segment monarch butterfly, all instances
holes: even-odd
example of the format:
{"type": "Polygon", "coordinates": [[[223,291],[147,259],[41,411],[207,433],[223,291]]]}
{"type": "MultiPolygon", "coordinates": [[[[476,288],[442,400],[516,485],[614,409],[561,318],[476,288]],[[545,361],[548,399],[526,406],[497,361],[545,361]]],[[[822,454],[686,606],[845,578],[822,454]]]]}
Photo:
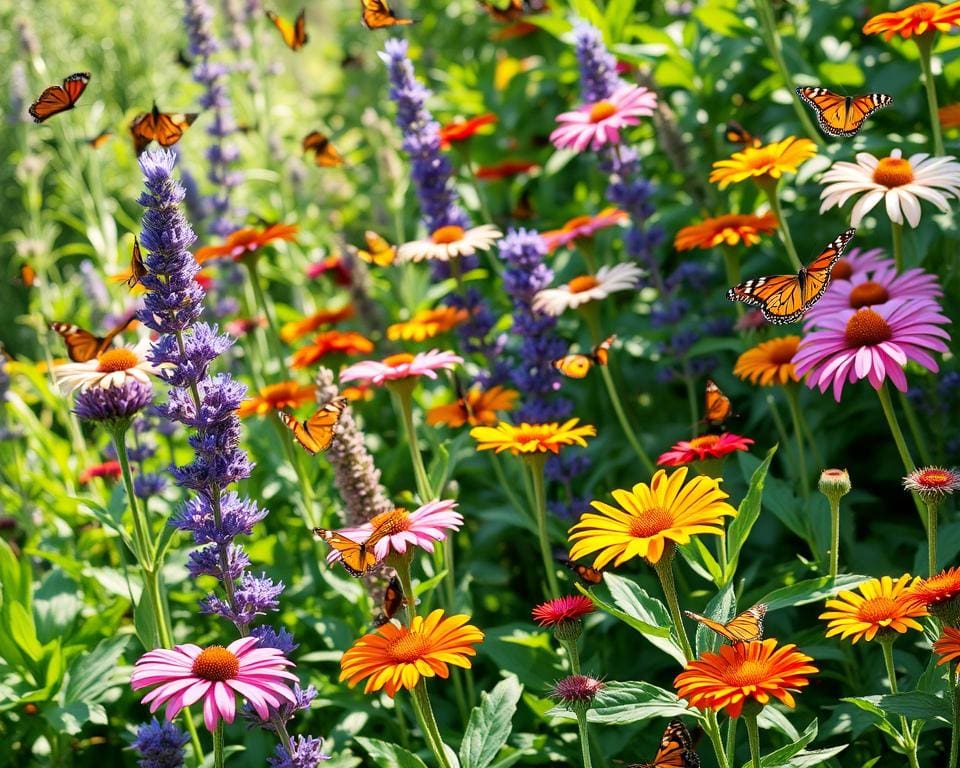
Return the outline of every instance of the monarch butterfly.
{"type": "Polygon", "coordinates": [[[485,0],[478,0],[481,8],[497,21],[504,22],[516,21],[527,15],[531,15],[545,11],[547,7],[545,0],[508,0],[507,4],[492,2],[485,0]]]}
{"type": "Polygon", "coordinates": [[[558,556],[556,559],[564,566],[572,571],[585,583],[591,585],[597,585],[603,582],[603,572],[593,567],[581,564],[569,559],[565,556],[558,556]]]}
{"type": "Polygon", "coordinates": [[[705,415],[703,421],[712,426],[721,426],[732,414],[732,408],[730,399],[722,392],[715,382],[708,378],[705,388],[705,415]]]}
{"type": "Polygon", "coordinates": [[[135,236],[131,258],[131,268],[130,266],[131,276],[125,282],[129,289],[133,289],[148,272],[144,263],[138,239],[135,236]]]}
{"type": "Polygon", "coordinates": [[[395,575],[391,577],[385,590],[381,606],[381,610],[374,619],[374,625],[378,627],[384,625],[396,615],[405,602],[404,594],[401,583],[398,577],[395,575]]]}
{"type": "Polygon", "coordinates": [[[852,227],[840,234],[822,250],[814,260],[795,275],[778,275],[761,277],[746,281],[730,289],[727,294],[728,299],[759,307],[765,319],[773,324],[785,324],[797,321],[822,297],[831,279],[831,271],[856,233],[852,227]]]}
{"type": "Polygon", "coordinates": [[[593,351],[588,354],[576,353],[567,355],[553,362],[554,368],[564,375],[570,378],[581,379],[585,377],[594,365],[604,366],[608,363],[609,349],[616,339],[616,335],[611,335],[595,347],[593,351]]]}
{"type": "Polygon", "coordinates": [[[57,114],[74,108],[77,101],[86,88],[91,78],[90,73],[75,73],[64,79],[61,85],[56,85],[46,88],[35,102],[29,107],[28,111],[36,123],[40,123],[57,114]]]}
{"type": "Polygon", "coordinates": [[[185,131],[199,116],[195,113],[165,113],[160,111],[154,101],[151,112],[143,113],[135,118],[130,126],[130,130],[137,155],[141,154],[154,139],[161,147],[168,147],[177,143],[185,131]]]}
{"type": "Polygon", "coordinates": [[[320,528],[315,528],[311,531],[323,540],[338,553],[340,563],[349,574],[358,578],[370,572],[379,562],[374,551],[375,542],[372,535],[366,542],[357,542],[337,532],[320,528]]]}
{"type": "Polygon", "coordinates": [[[857,97],[847,97],[839,95],[821,87],[798,87],[796,92],[802,100],[812,107],[816,113],[819,125],[824,132],[832,136],[853,136],[858,133],[864,121],[875,112],[891,104],[894,100],[891,96],[880,93],[871,93],[857,97]]]}
{"type": "Polygon", "coordinates": [[[305,9],[302,9],[295,19],[292,25],[273,11],[265,11],[267,17],[274,25],[280,33],[284,42],[291,50],[296,51],[302,48],[309,40],[305,27],[306,22],[305,17],[305,9]]]}
{"type": "Polygon", "coordinates": [[[361,0],[362,21],[367,30],[399,25],[409,25],[415,23],[413,19],[396,17],[394,13],[389,7],[385,0],[361,0]]]}
{"type": "Polygon", "coordinates": [[[315,154],[315,162],[317,166],[324,167],[334,167],[343,165],[343,158],[333,146],[329,139],[322,133],[318,131],[313,131],[306,136],[302,141],[302,148],[304,152],[313,151],[315,154]]]}
{"type": "Polygon", "coordinates": [[[726,639],[732,643],[744,643],[761,639],[763,634],[763,620],[768,607],[764,604],[757,604],[736,616],[727,623],[722,623],[690,611],[683,611],[686,616],[697,621],[726,639]]]}
{"type": "Polygon", "coordinates": [[[728,143],[739,144],[746,148],[750,147],[755,148],[759,148],[763,143],[762,139],[749,133],[736,120],[731,120],[727,122],[725,129],[725,138],[728,143]]]}
{"type": "Polygon", "coordinates": [[[112,137],[114,135],[108,130],[102,130],[97,136],[84,140],[85,144],[94,149],[98,149],[105,145],[112,137]]]}
{"type": "Polygon", "coordinates": [[[651,762],[632,764],[627,768],[700,768],[700,759],[693,749],[691,736],[689,730],[678,718],[670,722],[665,730],[655,757],[651,762]]]}
{"type": "Polygon", "coordinates": [[[61,336],[66,343],[68,356],[71,361],[80,363],[92,360],[109,348],[114,338],[122,332],[135,319],[135,315],[130,315],[101,338],[74,324],[59,322],[50,323],[50,328],[61,336]]]}
{"type": "Polygon", "coordinates": [[[335,428],[349,401],[343,397],[339,397],[321,406],[307,421],[301,422],[283,411],[278,411],[278,416],[284,425],[290,429],[295,438],[306,451],[312,455],[325,451],[330,447],[335,435],[335,428]]]}
{"type": "Polygon", "coordinates": [[[391,245],[384,238],[374,231],[368,230],[364,233],[366,245],[368,250],[357,249],[357,255],[362,261],[380,266],[388,266],[393,263],[396,255],[396,247],[391,245]]]}

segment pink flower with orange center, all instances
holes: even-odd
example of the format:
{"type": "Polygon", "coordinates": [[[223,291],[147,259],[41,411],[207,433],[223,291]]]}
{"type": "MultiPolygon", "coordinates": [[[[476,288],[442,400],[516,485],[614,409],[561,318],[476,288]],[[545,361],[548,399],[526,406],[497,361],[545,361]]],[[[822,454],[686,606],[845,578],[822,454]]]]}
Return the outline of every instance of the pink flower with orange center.
{"type": "Polygon", "coordinates": [[[707,434],[688,441],[680,441],[658,458],[657,464],[661,466],[677,466],[705,460],[721,458],[738,451],[748,451],[750,445],[754,444],[754,440],[731,433],[724,433],[720,435],[707,434]]]}
{"type": "Polygon", "coordinates": [[[565,622],[578,621],[595,610],[592,600],[584,595],[574,595],[572,596],[563,596],[538,605],[532,611],[532,617],[542,627],[552,627],[565,622]]]}
{"type": "Polygon", "coordinates": [[[628,220],[630,216],[624,211],[613,207],[609,207],[594,216],[588,215],[575,217],[564,224],[560,229],[543,232],[542,236],[549,252],[553,251],[560,247],[568,245],[579,239],[590,238],[597,232],[624,222],[628,220]]]}
{"type": "Polygon", "coordinates": [[[379,386],[387,382],[403,379],[424,376],[431,379],[436,379],[438,370],[451,370],[464,359],[452,352],[435,350],[415,354],[400,353],[389,356],[381,361],[364,361],[350,366],[340,374],[341,381],[359,380],[369,382],[379,386]]]}
{"type": "Polygon", "coordinates": [[[550,134],[550,141],[559,149],[571,149],[580,153],[589,148],[595,151],[606,145],[620,143],[620,130],[639,124],[641,117],[652,115],[657,105],[657,95],[645,87],[626,85],[617,90],[609,99],[582,106],[573,111],[560,114],[556,119],[560,125],[550,134]]]}

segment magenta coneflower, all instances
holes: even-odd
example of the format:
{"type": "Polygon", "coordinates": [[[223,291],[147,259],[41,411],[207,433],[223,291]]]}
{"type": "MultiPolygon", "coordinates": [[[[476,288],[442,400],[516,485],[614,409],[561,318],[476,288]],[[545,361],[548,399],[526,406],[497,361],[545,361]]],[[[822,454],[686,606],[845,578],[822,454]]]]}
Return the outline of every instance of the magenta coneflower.
{"type": "Polygon", "coordinates": [[[883,250],[878,248],[863,250],[859,248],[851,248],[834,266],[831,274],[833,280],[847,280],[864,272],[871,272],[882,267],[893,267],[894,261],[883,256],[883,250]]]}
{"type": "Polygon", "coordinates": [[[822,315],[831,315],[844,309],[857,309],[868,306],[874,307],[896,299],[937,300],[943,293],[935,276],[919,268],[911,269],[899,274],[892,263],[881,265],[869,272],[861,271],[847,279],[834,279],[821,299],[806,315],[806,325],[814,325],[822,315]]]}
{"type": "Polygon", "coordinates": [[[551,698],[569,705],[582,705],[591,703],[604,687],[604,683],[600,680],[587,675],[575,674],[557,681],[550,693],[551,698]]]}
{"type": "Polygon", "coordinates": [[[423,376],[433,379],[437,379],[437,371],[450,369],[463,362],[463,358],[451,352],[442,352],[435,349],[428,352],[422,352],[415,355],[407,353],[400,353],[388,356],[381,361],[365,361],[354,364],[343,370],[340,375],[341,381],[360,380],[380,385],[388,381],[423,376]]]}
{"type": "Polygon", "coordinates": [[[566,622],[576,621],[593,612],[594,608],[593,601],[584,595],[575,595],[556,598],[536,606],[532,611],[532,617],[542,627],[553,627],[566,622]]]}
{"type": "Polygon", "coordinates": [[[660,456],[657,461],[658,466],[677,466],[705,460],[721,458],[736,451],[747,451],[754,440],[732,433],[724,433],[720,435],[703,435],[688,441],[679,441],[671,449],[660,456]]]}
{"type": "Polygon", "coordinates": [[[205,649],[193,644],[176,645],[172,650],[158,649],[146,653],[136,662],[131,681],[133,691],[152,685],[159,685],[142,699],[142,703],[150,703],[151,714],[166,702],[165,718],[170,721],[183,709],[202,699],[205,725],[212,733],[221,719],[232,724],[236,713],[235,697],[238,693],[246,699],[262,719],[269,719],[269,707],[279,707],[282,699],[295,705],[297,699],[285,680],[297,680],[296,676],[284,668],[293,665],[278,649],[258,647],[258,638],[244,637],[233,642],[228,647],[210,646],[205,649]]]}
{"type": "Polygon", "coordinates": [[[823,393],[832,385],[835,401],[840,401],[844,384],[866,378],[875,389],[879,390],[888,376],[900,391],[907,391],[907,382],[903,367],[911,360],[931,371],[937,372],[939,367],[929,351],[948,351],[943,339],[950,340],[950,334],[940,326],[950,321],[940,313],[937,303],[898,299],[875,307],[843,311],[819,318],[818,325],[821,329],[805,336],[793,361],[798,375],[806,374],[807,385],[811,388],[818,386],[823,393]]]}
{"type": "Polygon", "coordinates": [[[572,149],[579,152],[591,148],[596,151],[607,144],[619,143],[619,133],[621,129],[639,124],[639,117],[652,115],[657,105],[657,95],[646,88],[638,86],[625,86],[618,89],[609,99],[582,106],[573,111],[560,114],[556,119],[560,126],[551,133],[550,140],[558,149],[572,149]]]}

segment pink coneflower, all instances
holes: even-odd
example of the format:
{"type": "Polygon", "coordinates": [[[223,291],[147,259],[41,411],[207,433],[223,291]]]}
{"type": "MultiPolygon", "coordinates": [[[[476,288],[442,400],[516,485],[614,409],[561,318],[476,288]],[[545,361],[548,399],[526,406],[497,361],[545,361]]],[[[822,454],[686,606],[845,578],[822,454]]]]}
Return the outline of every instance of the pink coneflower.
{"type": "Polygon", "coordinates": [[[658,466],[679,466],[694,462],[720,458],[737,451],[747,451],[754,440],[732,433],[724,433],[720,435],[703,435],[688,441],[678,441],[671,449],[660,456],[657,461],[658,466]]]}
{"type": "Polygon", "coordinates": [[[915,470],[903,479],[903,485],[906,490],[918,493],[926,500],[940,501],[944,496],[960,490],[960,470],[939,467],[923,467],[915,470]]]}
{"type": "Polygon", "coordinates": [[[584,595],[575,595],[556,598],[536,606],[532,611],[532,617],[542,627],[552,627],[564,623],[578,620],[594,611],[594,605],[592,600],[584,595]]]}
{"type": "Polygon", "coordinates": [[[118,479],[121,475],[122,471],[119,461],[115,460],[111,460],[106,462],[88,467],[81,472],[78,479],[81,484],[87,484],[93,479],[99,477],[114,479],[118,479]]]}
{"type": "Polygon", "coordinates": [[[818,324],[822,329],[807,335],[803,340],[793,361],[798,375],[807,374],[807,385],[811,388],[818,386],[823,393],[832,385],[835,399],[839,403],[844,384],[866,378],[878,391],[888,376],[900,391],[907,391],[907,382],[903,367],[910,360],[936,373],[939,367],[929,351],[946,352],[948,347],[942,341],[951,339],[949,333],[940,326],[950,321],[940,313],[937,303],[898,299],[875,307],[842,311],[819,319],[818,324]]]}
{"type": "Polygon", "coordinates": [[[883,250],[878,248],[863,250],[859,248],[852,248],[835,264],[831,272],[831,276],[833,281],[848,280],[864,272],[871,272],[880,268],[894,265],[894,261],[883,256],[883,250]]]}
{"type": "Polygon", "coordinates": [[[172,650],[157,649],[144,654],[137,662],[130,682],[134,691],[152,685],[159,685],[142,699],[142,704],[150,703],[151,714],[166,702],[165,718],[170,721],[183,709],[202,699],[205,725],[212,733],[221,719],[232,724],[236,711],[235,694],[243,696],[263,720],[269,719],[269,707],[278,707],[283,699],[295,705],[296,699],[285,680],[297,680],[296,676],[284,668],[293,665],[278,649],[258,647],[258,638],[244,637],[233,642],[228,647],[210,646],[205,649],[193,644],[176,645],[172,650]]]}
{"type": "Polygon", "coordinates": [[[379,386],[388,381],[421,376],[436,379],[438,370],[449,370],[463,362],[463,358],[451,352],[442,352],[435,349],[428,352],[422,352],[415,355],[407,353],[399,353],[387,357],[382,361],[364,361],[350,366],[341,372],[340,381],[360,380],[369,382],[379,386]]]}
{"type": "Polygon", "coordinates": [[[898,274],[894,265],[890,263],[881,265],[870,272],[862,271],[848,279],[833,280],[822,298],[808,313],[805,321],[807,325],[814,325],[819,317],[847,309],[857,309],[867,306],[874,307],[896,299],[912,299],[934,301],[943,294],[935,276],[919,268],[909,270],[898,274]]]}
{"type": "Polygon", "coordinates": [[[657,95],[645,87],[627,85],[620,88],[608,99],[592,104],[584,105],[573,111],[560,114],[556,119],[560,126],[551,133],[550,140],[558,149],[572,149],[579,152],[589,148],[597,150],[605,145],[618,143],[620,129],[639,124],[639,117],[652,115],[657,105],[657,95]]]}
{"type": "Polygon", "coordinates": [[[543,232],[542,236],[549,252],[574,242],[579,239],[592,237],[596,232],[616,225],[629,220],[629,215],[624,211],[611,206],[594,215],[585,215],[576,217],[566,222],[560,229],[543,232]]]}

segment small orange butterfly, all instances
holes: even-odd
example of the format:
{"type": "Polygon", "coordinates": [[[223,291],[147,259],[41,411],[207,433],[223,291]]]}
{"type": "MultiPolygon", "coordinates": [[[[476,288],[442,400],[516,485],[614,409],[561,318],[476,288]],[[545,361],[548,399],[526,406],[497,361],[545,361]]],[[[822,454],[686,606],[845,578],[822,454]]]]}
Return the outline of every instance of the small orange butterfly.
{"type": "Polygon", "coordinates": [[[84,140],[85,144],[94,149],[98,149],[105,145],[114,135],[108,130],[102,130],[97,136],[84,140]]]}
{"type": "Polygon", "coordinates": [[[602,583],[603,579],[603,571],[589,566],[578,563],[568,558],[564,555],[556,558],[561,564],[572,571],[586,584],[593,586],[602,583]]]}
{"type": "Polygon", "coordinates": [[[374,231],[367,230],[364,234],[367,250],[357,248],[357,255],[362,261],[379,266],[388,266],[394,262],[396,255],[396,247],[391,245],[387,240],[374,231]]]}
{"type": "Polygon", "coordinates": [[[401,583],[398,577],[394,575],[390,579],[384,593],[380,611],[374,619],[374,625],[378,627],[384,625],[396,615],[405,602],[405,598],[401,583]]]}
{"type": "Polygon", "coordinates": [[[686,616],[699,622],[732,643],[745,643],[761,639],[763,635],[763,620],[768,607],[764,604],[757,604],[736,616],[728,622],[722,623],[691,611],[683,611],[686,616]]]}
{"type": "Polygon", "coordinates": [[[894,100],[891,96],[881,93],[871,93],[857,97],[844,97],[822,87],[801,87],[796,89],[796,93],[815,111],[821,129],[829,135],[849,137],[857,134],[865,120],[875,112],[891,104],[894,100]]]}
{"type": "Polygon", "coordinates": [[[337,532],[320,528],[315,528],[311,531],[323,540],[339,554],[339,561],[350,575],[359,578],[373,570],[379,562],[374,551],[375,542],[372,537],[365,542],[357,542],[337,532]]]}
{"type": "Polygon", "coordinates": [[[129,326],[135,319],[135,315],[130,315],[101,338],[75,324],[59,322],[52,322],[49,327],[60,335],[65,341],[69,358],[74,362],[87,362],[94,359],[109,348],[114,338],[129,326]]]}
{"type": "Polygon", "coordinates": [[[269,10],[265,11],[266,16],[274,25],[280,33],[284,42],[291,50],[296,51],[300,50],[309,40],[306,30],[305,9],[302,9],[296,18],[293,24],[291,24],[274,12],[269,10]]]}
{"type": "Polygon", "coordinates": [[[703,419],[708,425],[716,427],[721,426],[732,414],[732,407],[730,399],[723,393],[715,382],[709,379],[706,381],[705,394],[705,415],[703,419]]]}
{"type": "Polygon", "coordinates": [[[130,266],[131,276],[125,282],[129,289],[133,289],[148,272],[143,260],[141,249],[137,238],[135,235],[131,258],[131,268],[130,266]]]}
{"type": "Polygon", "coordinates": [[[175,144],[179,141],[185,131],[199,116],[195,113],[165,113],[160,111],[154,101],[152,111],[141,114],[134,119],[130,126],[130,130],[136,152],[139,156],[152,141],[156,141],[159,145],[166,148],[175,144]]]}
{"type": "Polygon", "coordinates": [[[581,379],[587,375],[594,365],[607,366],[610,348],[616,339],[616,335],[611,335],[596,346],[592,352],[587,354],[579,353],[569,354],[553,362],[554,368],[564,375],[570,378],[581,379]]]}
{"type": "Polygon", "coordinates": [[[693,748],[693,742],[689,730],[678,718],[669,723],[662,737],[656,756],[651,762],[635,764],[630,764],[627,768],[700,768],[700,760],[693,748]]]}
{"type": "Polygon", "coordinates": [[[744,148],[759,148],[763,143],[762,139],[749,133],[736,120],[731,120],[726,124],[725,131],[725,138],[728,142],[741,145],[744,148]]]}
{"type": "Polygon", "coordinates": [[[322,133],[318,131],[313,131],[306,136],[302,141],[302,148],[304,152],[313,151],[315,156],[315,162],[317,166],[324,167],[335,167],[343,165],[344,162],[342,157],[333,146],[329,139],[322,133]]]}
{"type": "Polygon", "coordinates": [[[343,397],[338,397],[320,407],[310,418],[302,422],[283,411],[278,411],[278,416],[283,424],[290,429],[294,437],[305,450],[312,455],[326,451],[330,446],[335,436],[335,429],[349,401],[343,397]]]}
{"type": "Polygon", "coordinates": [[[62,85],[56,85],[46,88],[35,102],[29,107],[28,111],[36,123],[41,123],[53,116],[74,108],[77,101],[85,90],[91,78],[90,73],[74,73],[63,80],[62,85]]]}
{"type": "Polygon", "coordinates": [[[385,0],[361,0],[362,22],[367,29],[376,29],[399,25],[409,25],[415,23],[414,19],[396,17],[385,0]]]}

